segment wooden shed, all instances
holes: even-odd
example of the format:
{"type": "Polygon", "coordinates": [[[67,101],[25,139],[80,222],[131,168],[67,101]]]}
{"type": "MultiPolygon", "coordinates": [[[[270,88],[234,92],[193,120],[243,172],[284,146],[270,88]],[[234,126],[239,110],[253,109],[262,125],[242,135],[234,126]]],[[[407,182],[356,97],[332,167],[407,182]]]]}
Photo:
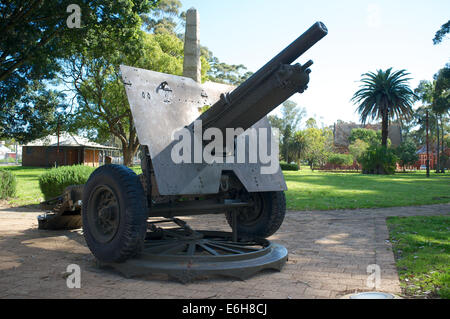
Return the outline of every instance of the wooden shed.
{"type": "Polygon", "coordinates": [[[96,167],[103,165],[107,157],[117,156],[119,152],[118,148],[102,145],[91,141],[83,137],[68,133],[63,133],[58,136],[53,135],[37,140],[23,146],[22,155],[22,165],[32,167],[50,167],[57,166],[84,165],[96,167]]]}

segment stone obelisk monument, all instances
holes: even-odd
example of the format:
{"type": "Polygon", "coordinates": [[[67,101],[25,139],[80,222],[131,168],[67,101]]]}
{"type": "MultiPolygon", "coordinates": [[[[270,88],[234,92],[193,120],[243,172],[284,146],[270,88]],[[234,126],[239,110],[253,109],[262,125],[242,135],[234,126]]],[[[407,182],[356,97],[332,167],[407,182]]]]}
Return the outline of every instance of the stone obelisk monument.
{"type": "Polygon", "coordinates": [[[186,16],[186,28],[185,35],[184,52],[183,75],[187,77],[191,78],[197,82],[201,83],[201,73],[200,50],[199,21],[199,14],[195,8],[192,8],[187,11],[186,16]]]}

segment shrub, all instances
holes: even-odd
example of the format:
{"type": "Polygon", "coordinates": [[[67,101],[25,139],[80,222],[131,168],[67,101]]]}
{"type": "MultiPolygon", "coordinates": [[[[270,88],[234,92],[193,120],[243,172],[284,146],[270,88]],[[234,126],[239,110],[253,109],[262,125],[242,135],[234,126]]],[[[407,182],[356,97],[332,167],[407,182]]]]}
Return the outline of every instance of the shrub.
{"type": "MultiPolygon", "coordinates": [[[[382,132],[381,130],[376,131],[371,129],[358,128],[356,129],[352,129],[351,134],[348,140],[350,144],[351,144],[355,143],[358,139],[368,144],[369,145],[376,145],[381,146],[382,132]]],[[[388,146],[390,146],[391,145],[391,141],[388,137],[388,146]]]]}
{"type": "Polygon", "coordinates": [[[15,196],[16,192],[16,186],[17,184],[15,175],[9,171],[5,170],[0,170],[0,199],[5,199],[10,198],[15,196]]]}
{"type": "Polygon", "coordinates": [[[369,145],[369,144],[362,140],[358,139],[357,140],[349,145],[349,151],[352,156],[353,156],[354,160],[358,160],[359,157],[368,149],[369,145]]]}
{"type": "Polygon", "coordinates": [[[282,171],[299,171],[299,167],[298,164],[289,164],[285,162],[280,162],[280,164],[282,171]]]}
{"type": "Polygon", "coordinates": [[[39,185],[42,192],[46,200],[56,197],[62,194],[65,188],[72,185],[81,185],[86,183],[89,177],[96,168],[80,165],[76,165],[74,166],[62,166],[57,168],[53,168],[49,170],[43,174],[39,177],[39,185]]]}
{"type": "Polygon", "coordinates": [[[393,150],[382,146],[374,146],[369,147],[366,152],[364,152],[358,160],[362,167],[363,174],[394,174],[396,169],[396,165],[398,158],[395,154],[393,150]]]}
{"type": "Polygon", "coordinates": [[[419,159],[419,158],[416,151],[416,146],[413,141],[409,140],[403,142],[399,145],[395,151],[399,159],[399,164],[403,167],[407,165],[414,165],[419,159]]]}
{"type": "Polygon", "coordinates": [[[14,158],[8,157],[9,158],[1,159],[0,158],[0,163],[15,163],[16,160],[14,158]]]}
{"type": "Polygon", "coordinates": [[[340,166],[349,166],[353,165],[353,156],[349,154],[341,154],[337,153],[335,154],[331,154],[328,159],[328,163],[333,165],[340,166]]]}

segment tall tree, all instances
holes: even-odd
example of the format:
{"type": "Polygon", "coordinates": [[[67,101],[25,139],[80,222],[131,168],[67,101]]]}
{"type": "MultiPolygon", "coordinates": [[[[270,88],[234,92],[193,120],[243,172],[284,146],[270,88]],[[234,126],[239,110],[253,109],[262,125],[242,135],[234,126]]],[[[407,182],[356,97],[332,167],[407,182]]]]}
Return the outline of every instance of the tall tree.
{"type": "Polygon", "coordinates": [[[181,1],[177,0],[159,0],[156,5],[155,9],[149,12],[142,14],[141,17],[143,21],[144,29],[150,33],[155,34],[161,34],[168,33],[180,36],[184,35],[184,30],[179,29],[184,26],[185,16],[185,12],[181,11],[182,5],[181,1]]]}
{"type": "Polygon", "coordinates": [[[293,134],[292,138],[287,142],[291,145],[289,145],[290,158],[298,164],[299,168],[301,168],[301,160],[305,153],[307,148],[307,142],[305,133],[302,131],[298,131],[293,134]]]}
{"type": "MultiPolygon", "coordinates": [[[[349,139],[349,143],[353,143],[357,140],[359,140],[363,141],[369,145],[379,145],[381,141],[381,131],[377,131],[369,129],[359,128],[355,128],[357,129],[352,129],[349,139]]],[[[388,146],[389,144],[389,139],[388,141],[388,146]]]]}
{"type": "Polygon", "coordinates": [[[410,165],[414,165],[419,159],[417,152],[416,146],[412,140],[407,140],[403,142],[395,149],[395,152],[399,159],[399,163],[403,168],[404,172],[405,170],[405,166],[410,165]]]}
{"type": "Polygon", "coordinates": [[[306,128],[318,128],[317,123],[317,121],[313,118],[309,118],[306,122],[306,128]]]}
{"type": "Polygon", "coordinates": [[[445,67],[438,71],[434,76],[435,83],[433,95],[434,100],[435,100],[433,108],[435,112],[442,114],[447,114],[450,110],[450,62],[445,67]]]}
{"type": "MultiPolygon", "coordinates": [[[[159,0],[155,9],[148,13],[140,15],[143,21],[144,29],[149,32],[155,34],[163,34],[167,33],[175,35],[184,41],[184,29],[186,16],[186,12],[181,11],[182,5],[181,1],[177,0],[159,0]]],[[[202,81],[210,81],[218,83],[222,83],[232,85],[239,85],[251,76],[254,72],[249,72],[245,66],[241,64],[236,65],[232,65],[222,62],[205,46],[201,46],[202,81]]]]}
{"type": "Polygon", "coordinates": [[[234,85],[239,85],[249,78],[253,73],[248,71],[246,67],[242,64],[236,65],[230,65],[219,61],[219,59],[214,57],[209,63],[211,67],[208,73],[209,77],[209,80],[213,82],[234,85]]]}
{"type": "Polygon", "coordinates": [[[357,92],[353,96],[352,101],[356,104],[358,104],[357,111],[360,115],[361,120],[363,124],[369,119],[381,119],[382,123],[382,146],[387,147],[388,141],[389,119],[397,119],[401,121],[410,118],[413,113],[412,106],[415,96],[414,92],[410,88],[408,84],[409,79],[405,70],[395,71],[394,73],[390,67],[387,71],[379,70],[375,73],[371,72],[364,74],[361,80],[362,84],[357,92]]]}
{"type": "Polygon", "coordinates": [[[441,152],[442,154],[442,158],[445,158],[444,153],[445,148],[444,144],[445,128],[446,117],[450,109],[450,66],[448,64],[436,74],[433,81],[427,81],[425,80],[421,81],[415,91],[419,99],[427,106],[434,115],[436,124],[435,127],[436,131],[437,147],[436,151],[437,161],[437,172],[441,171],[442,162],[441,159],[441,152]]]}
{"type": "Polygon", "coordinates": [[[213,82],[226,84],[233,85],[239,85],[249,78],[253,73],[247,70],[245,66],[241,64],[236,65],[232,65],[222,62],[205,46],[201,46],[201,56],[207,61],[211,68],[208,71],[208,79],[213,82]]]}
{"type": "Polygon", "coordinates": [[[46,88],[44,84],[34,80],[29,86],[27,93],[18,98],[15,105],[6,104],[1,106],[0,119],[0,139],[8,139],[12,138],[21,143],[26,143],[32,140],[49,134],[55,132],[58,121],[57,113],[63,112],[67,107],[64,94],[53,89],[46,88]]]}
{"type": "Polygon", "coordinates": [[[280,132],[280,137],[281,141],[280,145],[281,149],[281,154],[286,162],[290,162],[290,155],[292,152],[292,147],[296,144],[291,141],[294,135],[298,128],[299,123],[306,113],[305,109],[298,107],[296,103],[289,100],[284,102],[281,108],[281,117],[274,115],[269,116],[268,119],[272,126],[278,128],[280,132]]]}
{"type": "Polygon", "coordinates": [[[329,155],[333,150],[332,148],[333,142],[333,132],[328,128],[318,129],[320,128],[310,127],[304,131],[305,138],[305,142],[306,146],[304,152],[304,157],[313,171],[316,166],[325,164],[326,161],[329,155]]]}
{"type": "Polygon", "coordinates": [[[355,161],[358,161],[362,154],[369,148],[370,144],[365,141],[360,139],[355,139],[349,146],[349,152],[352,156],[355,161]]]}
{"type": "MultiPolygon", "coordinates": [[[[73,12],[67,8],[73,4],[73,0],[13,0],[5,2],[0,2],[0,104],[2,108],[2,115],[0,119],[0,137],[14,133],[16,137],[23,141],[38,137],[29,134],[40,131],[28,128],[36,123],[31,112],[27,112],[28,104],[23,102],[24,96],[29,95],[31,100],[38,82],[42,84],[49,80],[53,79],[60,70],[59,59],[69,56],[72,49],[90,46],[86,41],[86,36],[95,29],[108,29],[114,32],[124,34],[128,27],[139,23],[139,14],[148,11],[155,0],[130,0],[116,1],[98,0],[94,1],[84,0],[75,1],[81,12],[80,28],[70,28],[67,23],[69,17],[73,12]]],[[[41,111],[45,114],[49,109],[41,105],[42,111],[35,107],[34,115],[41,111]]]]}
{"type": "Polygon", "coordinates": [[[433,38],[433,43],[436,45],[442,42],[442,41],[446,35],[447,34],[450,32],[450,19],[448,22],[441,26],[440,30],[437,31],[434,40],[433,38]]]}
{"type": "Polygon", "coordinates": [[[91,50],[73,56],[68,62],[62,76],[71,88],[77,99],[77,104],[70,118],[74,128],[83,130],[90,129],[91,133],[99,138],[108,139],[112,134],[120,140],[125,165],[130,166],[140,144],[133,122],[133,118],[118,67],[122,64],[130,65],[160,72],[178,75],[182,75],[183,43],[175,35],[167,34],[149,34],[139,31],[135,45],[130,47],[130,43],[126,45],[116,41],[114,34],[106,34],[104,30],[102,35],[96,34],[91,42],[95,42],[101,39],[102,46],[97,49],[102,51],[91,50]]]}
{"type": "Polygon", "coordinates": [[[416,109],[413,116],[413,120],[411,121],[413,126],[417,127],[417,129],[411,131],[409,135],[411,139],[415,142],[416,146],[420,147],[426,145],[426,116],[427,110],[429,115],[429,138],[432,144],[436,144],[437,118],[436,114],[432,111],[430,106],[424,104],[416,109]]]}

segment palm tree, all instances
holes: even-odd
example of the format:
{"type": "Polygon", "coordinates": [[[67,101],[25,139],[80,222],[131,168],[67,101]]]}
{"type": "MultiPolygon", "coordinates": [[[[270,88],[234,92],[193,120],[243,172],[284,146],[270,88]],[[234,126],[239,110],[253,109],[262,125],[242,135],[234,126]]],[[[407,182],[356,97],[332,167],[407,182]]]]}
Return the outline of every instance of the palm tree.
{"type": "Polygon", "coordinates": [[[354,104],[358,104],[357,111],[360,115],[362,123],[365,124],[368,119],[381,119],[382,123],[382,145],[387,147],[389,120],[395,118],[401,121],[410,118],[413,113],[412,106],[416,96],[407,83],[410,79],[406,77],[410,74],[403,70],[392,72],[392,67],[385,71],[378,69],[376,73],[370,72],[362,75],[361,83],[363,83],[358,91],[354,95],[352,99],[354,104]]]}

